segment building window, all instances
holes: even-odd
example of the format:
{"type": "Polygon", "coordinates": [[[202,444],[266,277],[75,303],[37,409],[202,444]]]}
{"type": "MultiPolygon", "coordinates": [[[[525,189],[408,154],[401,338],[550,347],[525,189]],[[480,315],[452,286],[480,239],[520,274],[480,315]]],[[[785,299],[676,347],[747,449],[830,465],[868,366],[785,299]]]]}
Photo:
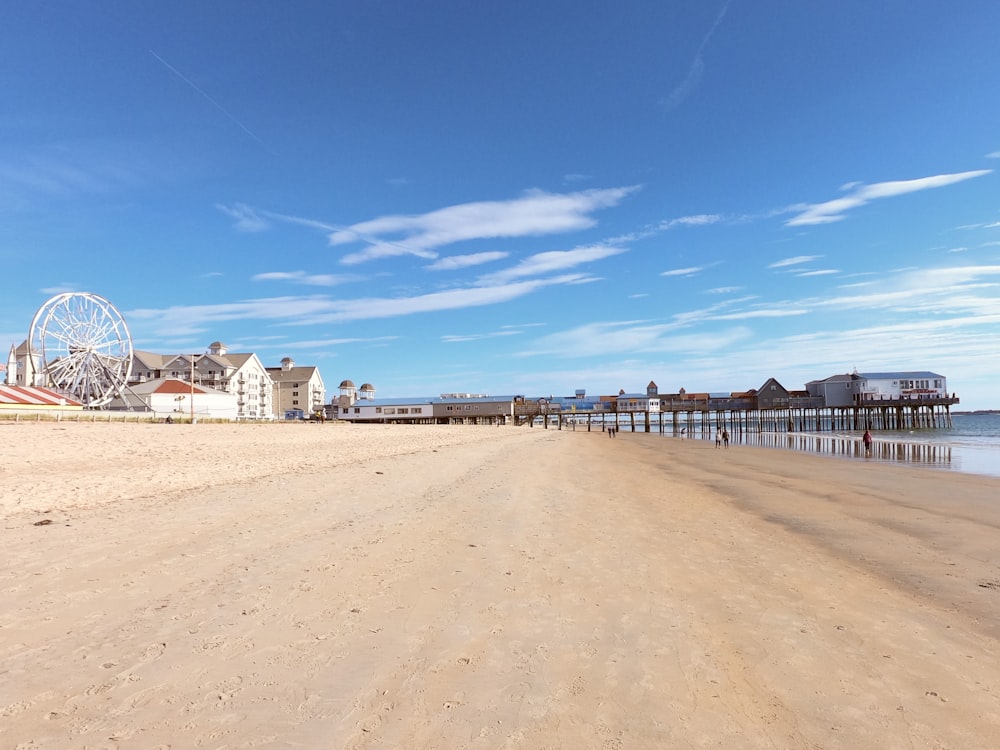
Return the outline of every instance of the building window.
{"type": "Polygon", "coordinates": [[[298,405],[298,403],[299,403],[297,399],[293,399],[292,402],[293,405],[298,405]]]}
{"type": "Polygon", "coordinates": [[[407,414],[409,413],[409,409],[407,408],[399,408],[398,411],[399,414],[407,414]]]}

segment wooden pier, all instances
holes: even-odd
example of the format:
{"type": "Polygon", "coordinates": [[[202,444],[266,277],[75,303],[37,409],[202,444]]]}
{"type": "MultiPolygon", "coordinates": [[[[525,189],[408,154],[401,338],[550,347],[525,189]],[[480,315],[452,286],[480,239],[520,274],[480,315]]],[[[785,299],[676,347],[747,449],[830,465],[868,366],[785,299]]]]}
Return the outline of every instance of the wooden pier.
{"type": "Polygon", "coordinates": [[[731,434],[780,432],[863,431],[898,431],[952,427],[951,407],[960,401],[954,397],[910,398],[863,401],[847,406],[824,406],[819,398],[789,399],[789,404],[778,407],[759,408],[749,399],[715,399],[707,401],[676,400],[660,402],[658,410],[628,411],[594,409],[583,411],[565,411],[557,403],[515,405],[514,424],[540,423],[545,428],[584,427],[589,431],[617,425],[633,432],[655,432],[689,436],[714,434],[715,429],[727,429],[731,434]]]}

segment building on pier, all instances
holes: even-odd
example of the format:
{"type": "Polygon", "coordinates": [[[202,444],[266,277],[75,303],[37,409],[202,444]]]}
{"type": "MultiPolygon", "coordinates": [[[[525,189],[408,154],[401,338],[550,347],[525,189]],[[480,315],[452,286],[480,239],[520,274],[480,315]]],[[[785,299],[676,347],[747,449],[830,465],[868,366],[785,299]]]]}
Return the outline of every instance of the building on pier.
{"type": "Polygon", "coordinates": [[[908,372],[852,373],[809,382],[804,390],[789,390],[775,378],[769,378],[758,388],[728,393],[689,392],[682,388],[676,393],[660,393],[656,382],[650,381],[645,392],[627,393],[623,388],[618,394],[588,397],[582,388],[572,396],[490,396],[468,393],[452,393],[433,398],[385,399],[348,399],[339,410],[338,418],[353,422],[506,423],[562,427],[622,425],[634,431],[708,435],[723,426],[733,432],[778,432],[888,430],[946,427],[951,425],[950,407],[959,401],[955,395],[948,396],[945,376],[925,371],[908,372]]]}
{"type": "Polygon", "coordinates": [[[814,380],[805,385],[810,395],[824,398],[824,406],[831,407],[849,406],[863,402],[917,399],[939,399],[948,397],[947,380],[943,375],[928,371],[911,371],[859,373],[855,369],[853,373],[837,374],[821,380],[814,380]]]}

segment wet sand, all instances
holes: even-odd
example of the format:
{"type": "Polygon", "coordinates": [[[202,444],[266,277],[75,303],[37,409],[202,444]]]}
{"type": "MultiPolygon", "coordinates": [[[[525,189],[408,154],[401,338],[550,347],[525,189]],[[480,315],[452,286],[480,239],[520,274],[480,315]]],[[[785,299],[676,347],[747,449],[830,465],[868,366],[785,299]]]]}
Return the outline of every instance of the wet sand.
{"type": "Polygon", "coordinates": [[[0,424],[4,460],[0,472],[0,748],[703,748],[994,748],[1000,746],[1000,551],[1000,479],[784,451],[620,433],[458,426],[0,424]]]}

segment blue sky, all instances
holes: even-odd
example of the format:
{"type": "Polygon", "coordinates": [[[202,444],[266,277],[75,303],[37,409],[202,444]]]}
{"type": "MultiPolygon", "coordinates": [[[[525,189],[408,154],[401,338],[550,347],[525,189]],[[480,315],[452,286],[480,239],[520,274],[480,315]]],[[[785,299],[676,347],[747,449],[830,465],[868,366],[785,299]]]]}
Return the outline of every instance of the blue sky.
{"type": "Polygon", "coordinates": [[[4,266],[0,341],[23,341],[34,311],[57,291],[88,291],[107,297],[124,313],[137,350],[201,352],[216,339],[276,366],[284,356],[319,367],[331,392],[342,379],[374,383],[378,396],[434,395],[454,391],[526,395],[635,392],[654,379],[663,391],[742,391],[775,376],[787,387],[848,371],[932,370],[945,375],[968,409],[1000,406],[1000,71],[998,3],[806,2],[522,1],[495,3],[328,0],[296,3],[12,3],[0,28],[0,249],[4,266]]]}

